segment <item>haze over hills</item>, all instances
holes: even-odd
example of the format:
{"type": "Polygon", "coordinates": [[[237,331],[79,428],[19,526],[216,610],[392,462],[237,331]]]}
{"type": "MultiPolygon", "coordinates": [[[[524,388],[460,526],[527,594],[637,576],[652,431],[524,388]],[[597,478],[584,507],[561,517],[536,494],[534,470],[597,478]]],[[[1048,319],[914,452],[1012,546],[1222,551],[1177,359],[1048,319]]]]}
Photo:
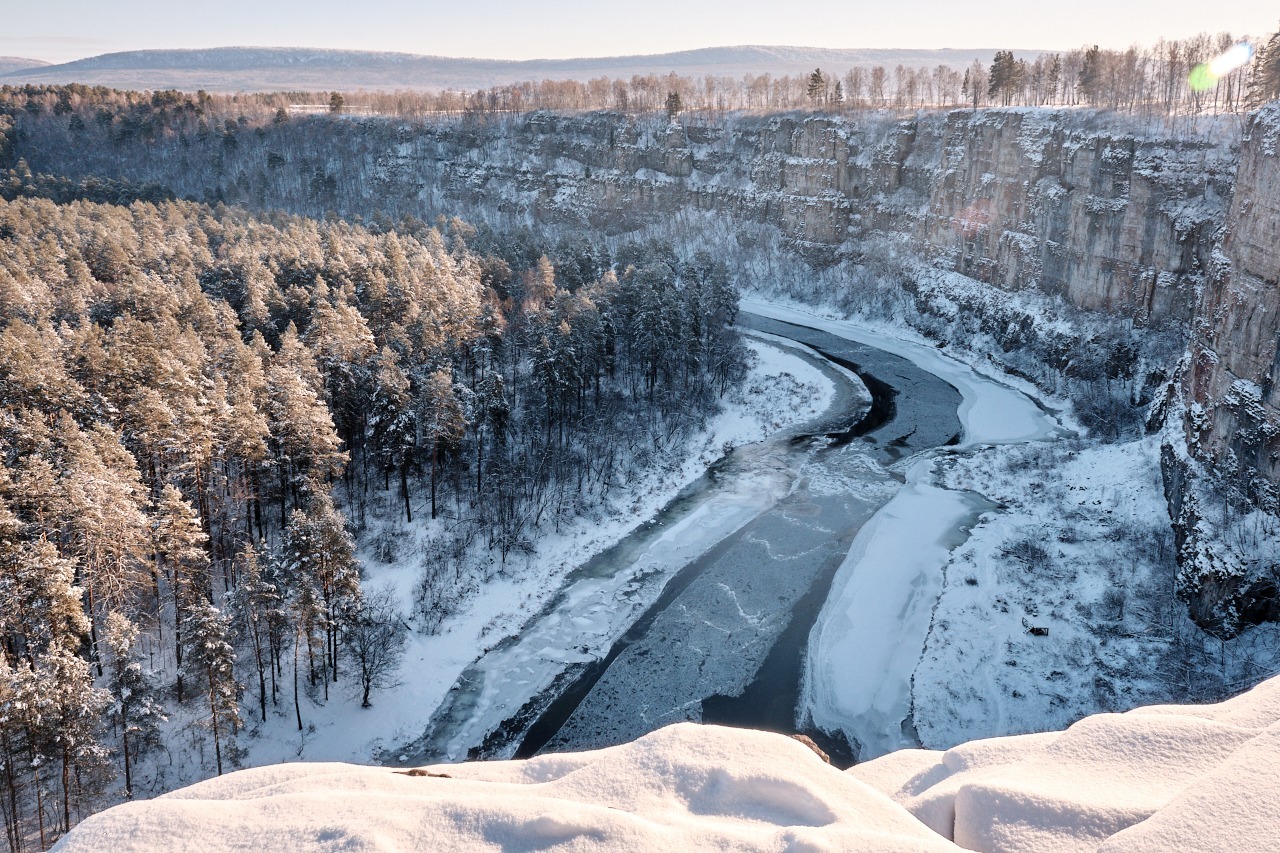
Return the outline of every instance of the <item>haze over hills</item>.
{"type": "Polygon", "coordinates": [[[31,70],[47,66],[51,63],[40,60],[18,57],[4,56],[0,56],[0,75],[6,74],[17,71],[31,70]]]}
{"type": "MultiPolygon", "coordinates": [[[[347,50],[270,47],[229,47],[195,50],[148,50],[111,53],[57,65],[0,68],[0,84],[77,83],[135,89],[203,89],[211,91],[473,89],[528,80],[614,78],[674,72],[682,76],[740,76],[744,74],[804,75],[817,67],[840,74],[852,67],[931,67],[942,64],[960,68],[976,59],[988,64],[996,49],[838,49],[766,46],[739,46],[708,48],[661,54],[572,59],[498,60],[347,50]]],[[[1033,59],[1041,51],[1014,51],[1019,58],[1033,59]]]]}

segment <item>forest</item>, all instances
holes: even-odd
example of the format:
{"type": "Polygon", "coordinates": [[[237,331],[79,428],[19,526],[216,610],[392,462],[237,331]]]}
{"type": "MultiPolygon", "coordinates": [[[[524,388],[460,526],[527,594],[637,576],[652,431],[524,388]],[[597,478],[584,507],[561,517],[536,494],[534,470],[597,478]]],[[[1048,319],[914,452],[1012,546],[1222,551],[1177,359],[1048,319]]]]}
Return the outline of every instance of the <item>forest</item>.
{"type": "Polygon", "coordinates": [[[731,329],[738,297],[722,267],[705,254],[681,259],[663,244],[627,244],[613,257],[591,244],[548,246],[494,239],[456,221],[384,229],[176,201],[120,205],[18,198],[0,202],[0,612],[0,754],[3,758],[1,807],[10,848],[43,847],[106,800],[133,795],[133,766],[158,744],[166,709],[194,708],[210,744],[209,773],[235,767],[242,716],[284,707],[303,726],[299,690],[317,701],[353,683],[366,704],[394,662],[406,626],[430,631],[457,598],[455,563],[478,551],[492,555],[493,573],[519,570],[508,557],[596,500],[703,421],[743,369],[743,349],[731,329]],[[352,536],[363,527],[373,494],[409,521],[421,514],[451,522],[422,566],[411,614],[383,595],[363,596],[352,536]]]}
{"type": "MultiPolygon", "coordinates": [[[[1011,51],[996,51],[990,64],[976,59],[967,68],[941,64],[931,68],[903,65],[816,69],[804,75],[747,74],[742,77],[636,74],[626,78],[599,77],[588,80],[527,80],[478,90],[239,93],[234,95],[197,94],[194,100],[179,92],[129,93],[119,96],[134,104],[156,98],[156,106],[235,112],[253,119],[282,110],[287,114],[326,112],[418,118],[440,115],[522,113],[534,110],[610,110],[630,114],[695,112],[821,110],[837,113],[870,110],[908,111],[993,106],[1086,106],[1148,117],[1161,117],[1173,127],[1175,116],[1237,114],[1280,95],[1280,33],[1263,36],[1202,32],[1190,37],[1116,49],[1087,45],[1074,50],[1043,53],[1031,59],[1014,57],[1011,51]],[[1220,72],[1211,70],[1215,59],[1240,45],[1249,45],[1253,60],[1220,72]]],[[[107,89],[73,85],[6,87],[0,100],[34,113],[76,114],[84,103],[111,93],[107,89]]]]}

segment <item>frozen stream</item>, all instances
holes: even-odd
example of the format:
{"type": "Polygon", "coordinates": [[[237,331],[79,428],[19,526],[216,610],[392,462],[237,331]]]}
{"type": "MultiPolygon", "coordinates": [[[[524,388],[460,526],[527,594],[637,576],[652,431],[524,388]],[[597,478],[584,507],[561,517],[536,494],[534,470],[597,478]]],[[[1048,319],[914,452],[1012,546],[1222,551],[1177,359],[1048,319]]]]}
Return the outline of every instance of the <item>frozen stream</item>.
{"type": "Polygon", "coordinates": [[[931,546],[953,546],[985,505],[979,496],[950,492],[942,502],[920,480],[927,465],[916,455],[946,445],[1035,440],[1056,434],[1057,423],[1025,396],[928,348],[766,303],[746,302],[742,324],[813,348],[840,390],[823,420],[734,451],[659,513],[652,522],[574,572],[544,609],[516,636],[487,651],[463,673],[413,752],[420,758],[457,760],[472,755],[496,757],[596,747],[628,740],[677,720],[707,720],[791,731],[800,708],[826,731],[841,731],[860,746],[870,740],[840,717],[851,710],[868,717],[874,730],[900,731],[904,717],[894,720],[929,627],[931,546]],[[860,558],[885,549],[924,555],[905,578],[867,577],[860,558]],[[827,359],[860,374],[877,399],[864,420],[854,388],[827,359]],[[880,517],[890,508],[898,515],[931,514],[926,540],[880,517]],[[904,689],[857,693],[845,663],[857,659],[856,683],[877,672],[876,685],[900,682],[904,689]],[[815,660],[831,652],[831,671],[810,667],[802,688],[803,655],[814,625],[815,660]],[[894,546],[885,533],[906,537],[894,546]]]}

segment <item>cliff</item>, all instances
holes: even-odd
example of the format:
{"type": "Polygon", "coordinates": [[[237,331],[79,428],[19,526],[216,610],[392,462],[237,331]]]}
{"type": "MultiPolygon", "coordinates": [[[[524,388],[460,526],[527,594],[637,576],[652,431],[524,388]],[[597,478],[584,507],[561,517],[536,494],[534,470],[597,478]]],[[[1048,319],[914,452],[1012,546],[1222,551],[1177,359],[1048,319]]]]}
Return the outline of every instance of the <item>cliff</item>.
{"type": "Polygon", "coordinates": [[[535,114],[497,143],[441,126],[382,160],[391,174],[419,175],[451,197],[476,203],[495,199],[540,216],[605,225],[617,233],[686,209],[707,210],[778,227],[791,245],[817,260],[833,260],[873,234],[886,233],[908,237],[931,261],[1004,290],[1037,289],[1084,309],[1125,314],[1140,323],[1191,319],[1217,230],[1226,214],[1234,171],[1232,151],[1206,142],[1147,138],[1088,127],[1093,117],[1056,111],[1000,110],[927,115],[903,122],[795,116],[731,118],[721,123],[644,126],[619,114],[568,116],[535,114]],[[434,181],[438,161],[449,163],[434,181]]]}
{"type": "Polygon", "coordinates": [[[1280,479],[1280,353],[1277,349],[1280,317],[1280,104],[1252,116],[1242,145],[1236,183],[1219,252],[1213,254],[1212,270],[1195,319],[1184,390],[1194,407],[1187,421],[1187,441],[1204,458],[1244,471],[1245,487],[1256,501],[1274,508],[1280,479]]]}

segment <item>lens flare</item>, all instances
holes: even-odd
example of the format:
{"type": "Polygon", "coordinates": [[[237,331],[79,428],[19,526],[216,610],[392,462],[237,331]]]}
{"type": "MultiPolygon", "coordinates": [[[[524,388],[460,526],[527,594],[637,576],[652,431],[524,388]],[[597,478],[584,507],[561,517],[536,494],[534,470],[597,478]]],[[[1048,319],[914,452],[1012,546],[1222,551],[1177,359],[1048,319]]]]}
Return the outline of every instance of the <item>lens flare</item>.
{"type": "Polygon", "coordinates": [[[1248,63],[1253,54],[1253,48],[1247,43],[1238,43],[1208,63],[1199,64],[1192,69],[1188,79],[1189,86],[1195,91],[1205,91],[1211,88],[1224,76],[1248,63]]]}
{"type": "Polygon", "coordinates": [[[1246,43],[1239,43],[1229,49],[1209,63],[1209,69],[1212,74],[1221,77],[1246,64],[1251,58],[1253,51],[1251,46],[1246,43]]]}

